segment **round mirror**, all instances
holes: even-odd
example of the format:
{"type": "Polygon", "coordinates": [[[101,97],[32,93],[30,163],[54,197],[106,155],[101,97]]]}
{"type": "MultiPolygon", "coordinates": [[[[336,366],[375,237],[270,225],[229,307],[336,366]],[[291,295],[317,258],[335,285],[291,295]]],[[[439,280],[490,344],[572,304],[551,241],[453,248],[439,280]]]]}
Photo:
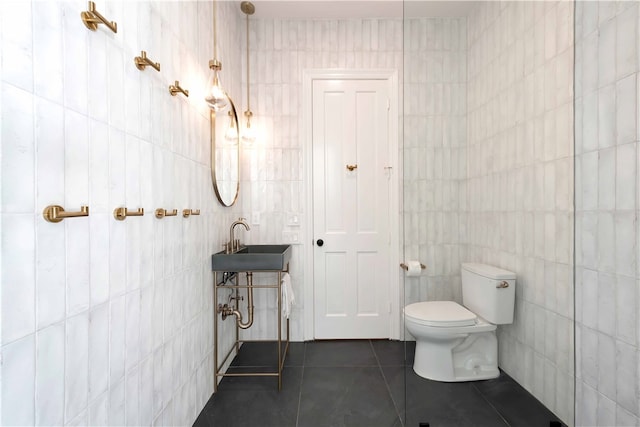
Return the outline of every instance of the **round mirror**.
{"type": "Polygon", "coordinates": [[[228,207],[233,205],[237,198],[239,190],[240,169],[239,164],[239,141],[238,122],[236,110],[230,97],[227,108],[217,111],[210,110],[211,126],[211,173],[214,190],[219,202],[223,205],[228,207]]]}

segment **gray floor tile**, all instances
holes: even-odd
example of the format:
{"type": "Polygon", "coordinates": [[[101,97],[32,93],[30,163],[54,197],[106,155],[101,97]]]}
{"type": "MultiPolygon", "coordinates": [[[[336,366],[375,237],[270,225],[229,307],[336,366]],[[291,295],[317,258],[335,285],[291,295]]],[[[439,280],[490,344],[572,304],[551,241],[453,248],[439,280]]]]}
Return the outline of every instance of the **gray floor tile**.
{"type": "Polygon", "coordinates": [[[392,394],[394,401],[398,407],[402,408],[401,414],[407,426],[417,426],[421,423],[429,423],[431,427],[493,427],[508,426],[502,416],[493,409],[470,382],[456,383],[446,383],[433,381],[422,378],[414,373],[412,367],[383,367],[383,372],[392,394]]]}
{"type": "MultiPolygon", "coordinates": [[[[383,340],[346,340],[292,343],[283,375],[283,389],[278,393],[276,377],[224,377],[217,392],[209,401],[194,424],[199,427],[214,426],[279,426],[313,427],[318,426],[417,427],[422,422],[434,427],[506,427],[549,426],[550,421],[557,419],[550,411],[507,375],[502,373],[499,379],[464,383],[445,383],[426,380],[416,375],[412,368],[415,343],[383,340]]],[[[275,344],[263,343],[245,343],[228,372],[274,371],[276,366],[275,344]]]]}
{"type": "Polygon", "coordinates": [[[506,420],[511,427],[549,426],[551,421],[560,421],[557,417],[532,395],[510,377],[502,372],[500,377],[495,379],[483,381],[479,381],[473,384],[485,398],[506,420]]]}
{"type": "Polygon", "coordinates": [[[379,369],[375,367],[352,367],[348,368],[334,367],[327,368],[315,367],[304,368],[298,421],[300,426],[310,427],[315,426],[397,426],[399,419],[379,369]]]}
{"type": "Polygon", "coordinates": [[[379,366],[369,340],[340,340],[338,341],[315,341],[306,343],[306,348],[304,365],[311,367],[330,367],[379,366]]]}
{"type": "Polygon", "coordinates": [[[372,340],[371,342],[378,361],[381,366],[402,366],[413,363],[413,357],[415,349],[415,344],[410,342],[406,342],[394,340],[372,340]]]}
{"type": "MultiPolygon", "coordinates": [[[[205,426],[295,426],[297,417],[302,375],[302,367],[286,367],[283,371],[283,386],[280,392],[277,388],[277,377],[224,377],[219,385],[218,392],[214,394],[203,410],[197,421],[194,425],[205,426]]],[[[266,368],[252,367],[230,367],[228,372],[233,373],[254,372],[266,371],[266,368]]]]}
{"type": "MultiPolygon", "coordinates": [[[[232,362],[232,366],[246,366],[269,367],[277,367],[277,362],[278,358],[277,351],[277,342],[247,342],[243,344],[239,353],[232,362]]],[[[299,342],[292,342],[289,346],[288,352],[285,358],[285,366],[302,366],[304,361],[305,343],[299,342]]],[[[282,349],[284,353],[284,342],[282,349]]]]}
{"type": "MultiPolygon", "coordinates": [[[[277,376],[224,376],[219,385],[219,391],[236,390],[249,390],[278,391],[278,381],[277,376]]],[[[302,378],[302,367],[284,367],[282,374],[282,389],[286,394],[299,392],[302,378]]],[[[242,373],[265,372],[278,372],[274,369],[261,367],[232,367],[227,370],[227,373],[242,373]]]]}
{"type": "Polygon", "coordinates": [[[195,424],[200,427],[209,426],[241,427],[254,426],[292,427],[296,426],[296,422],[298,407],[298,395],[292,396],[288,393],[281,393],[277,391],[249,390],[229,390],[216,393],[195,424]]]}
{"type": "Polygon", "coordinates": [[[406,417],[407,425],[417,425],[421,422],[429,422],[431,426],[472,427],[491,427],[508,426],[502,416],[493,409],[470,383],[438,383],[418,377],[410,367],[406,379],[407,384],[406,399],[406,417]]]}

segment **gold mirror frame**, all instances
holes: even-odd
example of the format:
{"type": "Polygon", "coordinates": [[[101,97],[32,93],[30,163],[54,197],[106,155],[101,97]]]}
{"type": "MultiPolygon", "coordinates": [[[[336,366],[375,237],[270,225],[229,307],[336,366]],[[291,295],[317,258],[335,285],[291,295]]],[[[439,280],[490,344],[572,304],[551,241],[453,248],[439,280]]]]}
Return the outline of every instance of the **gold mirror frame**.
{"type": "Polygon", "coordinates": [[[240,141],[239,132],[234,143],[230,143],[226,142],[226,131],[230,125],[229,120],[232,120],[236,130],[238,130],[238,120],[235,106],[231,98],[227,96],[229,103],[229,107],[217,112],[210,110],[211,140],[211,175],[214,191],[218,200],[223,206],[228,207],[232,206],[236,201],[238,196],[240,184],[240,141]],[[220,119],[216,121],[216,115],[220,115],[220,119]],[[235,183],[233,179],[235,175],[235,183]]]}

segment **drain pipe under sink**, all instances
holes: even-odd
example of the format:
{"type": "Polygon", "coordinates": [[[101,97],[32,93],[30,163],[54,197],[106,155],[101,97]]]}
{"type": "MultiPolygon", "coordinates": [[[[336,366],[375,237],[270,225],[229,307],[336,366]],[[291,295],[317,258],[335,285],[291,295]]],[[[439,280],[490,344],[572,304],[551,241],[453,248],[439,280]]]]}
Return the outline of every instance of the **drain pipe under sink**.
{"type": "Polygon", "coordinates": [[[248,329],[253,325],[254,319],[253,290],[253,272],[246,272],[247,282],[247,294],[248,292],[247,300],[248,318],[246,323],[243,323],[243,316],[239,309],[232,307],[227,304],[219,304],[218,307],[217,312],[222,314],[222,319],[225,320],[227,316],[234,315],[237,319],[237,324],[240,329],[248,329]]]}

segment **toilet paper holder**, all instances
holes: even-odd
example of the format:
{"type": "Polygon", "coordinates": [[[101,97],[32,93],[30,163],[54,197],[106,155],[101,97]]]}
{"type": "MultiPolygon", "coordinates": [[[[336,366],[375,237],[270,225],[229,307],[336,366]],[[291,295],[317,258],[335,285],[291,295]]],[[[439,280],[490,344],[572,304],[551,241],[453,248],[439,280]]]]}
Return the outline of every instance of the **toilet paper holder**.
{"type": "MultiPolygon", "coordinates": [[[[408,271],[408,265],[404,263],[402,263],[401,262],[400,267],[406,271],[408,271]]],[[[426,266],[424,264],[420,263],[421,268],[422,270],[426,269],[426,266]]]]}

